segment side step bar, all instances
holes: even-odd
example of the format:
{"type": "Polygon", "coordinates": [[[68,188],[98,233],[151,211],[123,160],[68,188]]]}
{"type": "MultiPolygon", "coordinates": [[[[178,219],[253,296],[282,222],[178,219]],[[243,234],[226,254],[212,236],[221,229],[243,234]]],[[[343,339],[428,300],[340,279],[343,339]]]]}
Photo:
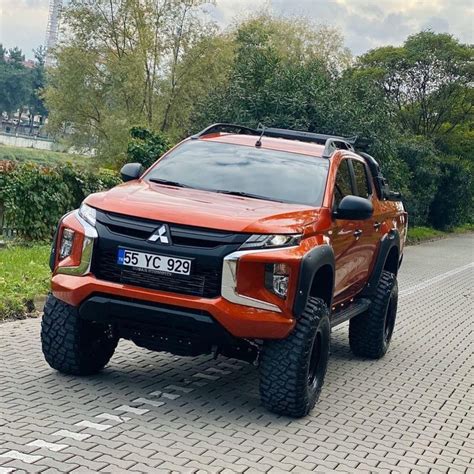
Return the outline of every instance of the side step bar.
{"type": "Polygon", "coordinates": [[[371,302],[369,299],[362,298],[355,301],[347,307],[331,314],[331,328],[335,327],[366,311],[369,307],[371,302]]]}

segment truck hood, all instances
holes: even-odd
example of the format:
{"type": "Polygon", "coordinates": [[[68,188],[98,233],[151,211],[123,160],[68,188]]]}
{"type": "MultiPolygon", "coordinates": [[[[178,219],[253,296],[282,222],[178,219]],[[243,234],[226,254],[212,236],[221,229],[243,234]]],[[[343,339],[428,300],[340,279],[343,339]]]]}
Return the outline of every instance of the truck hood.
{"type": "Polygon", "coordinates": [[[138,180],[118,186],[108,191],[90,195],[85,201],[88,205],[105,211],[159,221],[215,229],[251,233],[300,233],[304,227],[318,218],[318,209],[303,205],[282,203],[228,195],[193,189],[168,186],[138,180]]]}

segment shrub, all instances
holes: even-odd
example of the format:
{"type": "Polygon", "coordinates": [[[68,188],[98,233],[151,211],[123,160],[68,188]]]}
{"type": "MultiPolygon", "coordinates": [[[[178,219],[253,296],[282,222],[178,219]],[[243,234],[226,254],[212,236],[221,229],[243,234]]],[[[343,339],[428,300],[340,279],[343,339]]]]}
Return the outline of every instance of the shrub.
{"type": "Polygon", "coordinates": [[[133,127],[130,132],[131,138],[127,147],[127,157],[130,162],[137,162],[142,164],[145,168],[149,167],[170,148],[170,144],[165,136],[140,127],[133,127]]]}
{"type": "Polygon", "coordinates": [[[3,209],[5,219],[7,226],[15,229],[19,237],[25,240],[44,240],[50,238],[60,217],[70,210],[78,207],[82,201],[88,194],[107,189],[119,183],[120,179],[115,173],[108,170],[101,170],[94,172],[67,165],[48,167],[44,167],[31,163],[17,165],[8,171],[0,172],[0,205],[3,209]]]}
{"type": "Polygon", "coordinates": [[[397,155],[405,164],[407,168],[407,175],[405,178],[407,186],[407,191],[405,191],[404,198],[410,217],[409,221],[412,226],[420,226],[429,225],[429,216],[431,206],[437,191],[441,174],[440,165],[440,158],[432,142],[422,137],[401,138],[397,146],[397,155]]]}
{"type": "Polygon", "coordinates": [[[431,204],[430,211],[430,222],[436,228],[444,230],[452,229],[453,227],[473,221],[473,198],[474,194],[473,185],[473,165],[468,160],[456,157],[447,157],[442,160],[440,168],[441,170],[441,176],[437,191],[431,204]]]}

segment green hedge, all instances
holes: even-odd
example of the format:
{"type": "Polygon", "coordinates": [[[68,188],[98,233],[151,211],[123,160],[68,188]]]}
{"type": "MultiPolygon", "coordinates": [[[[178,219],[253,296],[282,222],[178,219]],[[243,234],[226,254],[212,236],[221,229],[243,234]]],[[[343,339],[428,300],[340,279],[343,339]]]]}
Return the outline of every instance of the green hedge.
{"type": "Polygon", "coordinates": [[[46,240],[51,238],[59,218],[70,210],[78,207],[82,201],[88,194],[111,188],[121,182],[120,178],[116,172],[104,169],[93,171],[83,169],[68,164],[50,167],[46,167],[31,163],[27,163],[0,168],[0,206],[4,214],[4,226],[15,230],[18,236],[24,240],[46,240]]]}

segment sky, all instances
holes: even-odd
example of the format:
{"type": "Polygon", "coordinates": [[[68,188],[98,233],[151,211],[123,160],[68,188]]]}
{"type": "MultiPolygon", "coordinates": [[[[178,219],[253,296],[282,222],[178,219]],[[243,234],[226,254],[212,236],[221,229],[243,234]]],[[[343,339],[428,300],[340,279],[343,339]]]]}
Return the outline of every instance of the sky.
{"type": "MultiPolygon", "coordinates": [[[[221,26],[225,27],[255,11],[273,9],[276,13],[288,16],[303,15],[312,19],[317,23],[327,24],[338,28],[343,35],[347,46],[357,55],[375,47],[388,44],[401,44],[407,36],[423,29],[430,29],[436,32],[447,32],[453,34],[463,42],[474,43],[474,0],[290,0],[217,0],[217,5],[208,9],[221,26]]],[[[32,50],[45,42],[45,34],[48,15],[49,0],[0,0],[0,43],[7,47],[19,46],[30,59],[33,55],[32,50]]]]}

